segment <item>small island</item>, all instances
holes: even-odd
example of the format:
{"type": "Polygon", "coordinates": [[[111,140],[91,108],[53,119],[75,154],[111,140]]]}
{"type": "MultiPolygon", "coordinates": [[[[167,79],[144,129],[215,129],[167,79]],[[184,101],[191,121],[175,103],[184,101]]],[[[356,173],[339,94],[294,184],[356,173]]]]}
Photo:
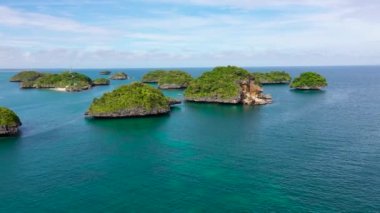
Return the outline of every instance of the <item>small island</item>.
{"type": "Polygon", "coordinates": [[[35,71],[22,71],[14,75],[10,80],[10,82],[28,82],[33,81],[43,76],[43,73],[42,73],[35,71]]]}
{"type": "Polygon", "coordinates": [[[110,75],[111,73],[111,71],[105,70],[103,71],[102,72],[101,70],[100,75],[110,75]]]}
{"type": "Polygon", "coordinates": [[[289,73],[282,71],[273,71],[265,73],[261,72],[257,72],[251,73],[254,75],[256,82],[263,85],[270,84],[289,84],[291,81],[291,77],[289,73]]]}
{"type": "Polygon", "coordinates": [[[302,90],[319,90],[328,85],[327,82],[326,78],[319,74],[314,72],[305,72],[300,74],[300,76],[295,78],[290,85],[290,87],[295,89],[302,90]]]}
{"type": "Polygon", "coordinates": [[[95,86],[103,86],[110,85],[110,80],[105,78],[98,78],[100,79],[96,79],[92,81],[92,85],[95,86]]]}
{"type": "Polygon", "coordinates": [[[109,78],[112,80],[124,80],[128,79],[128,75],[122,72],[119,72],[114,74],[109,78]]]}
{"type": "Polygon", "coordinates": [[[155,71],[151,71],[146,74],[142,77],[142,82],[145,83],[158,83],[159,79],[166,74],[167,71],[163,70],[153,70],[155,71]]]}
{"type": "Polygon", "coordinates": [[[184,91],[185,100],[195,102],[223,103],[234,104],[260,105],[265,104],[272,103],[272,99],[271,96],[262,94],[263,91],[261,87],[256,84],[254,76],[246,70],[242,68],[234,66],[228,66],[226,67],[216,67],[211,71],[203,73],[200,77],[190,82],[189,87],[184,91]]]}
{"type": "Polygon", "coordinates": [[[18,134],[19,130],[19,128],[22,124],[19,118],[13,111],[9,109],[4,107],[0,107],[0,136],[10,136],[18,134]]]}
{"type": "Polygon", "coordinates": [[[85,114],[87,117],[98,118],[114,118],[137,117],[166,114],[170,112],[170,106],[173,104],[178,104],[179,102],[166,97],[165,97],[161,91],[148,85],[141,83],[136,82],[131,84],[122,86],[115,90],[111,92],[105,93],[102,97],[94,99],[88,110],[85,114]]]}
{"type": "Polygon", "coordinates": [[[158,70],[147,73],[143,76],[142,81],[142,82],[147,83],[158,83],[158,88],[161,89],[182,89],[187,88],[187,87],[192,79],[191,75],[183,71],[179,70],[170,70],[166,71],[162,70],[158,70]]]}

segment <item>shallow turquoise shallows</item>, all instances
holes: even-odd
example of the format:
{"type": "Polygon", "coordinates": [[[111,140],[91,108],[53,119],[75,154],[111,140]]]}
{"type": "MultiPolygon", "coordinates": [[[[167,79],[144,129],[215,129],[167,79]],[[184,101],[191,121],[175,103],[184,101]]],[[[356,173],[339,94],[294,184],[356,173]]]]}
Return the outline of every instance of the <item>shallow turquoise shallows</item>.
{"type": "MultiPolygon", "coordinates": [[[[243,106],[185,103],[174,108],[170,115],[165,116],[133,119],[101,120],[85,119],[83,115],[94,98],[123,84],[139,80],[149,69],[124,69],[132,78],[126,81],[111,81],[112,85],[77,93],[67,93],[48,90],[20,90],[17,83],[7,82],[16,71],[4,70],[0,71],[0,105],[11,108],[19,115],[23,123],[21,136],[13,138],[0,138],[0,212],[215,212],[237,211],[254,212],[379,212],[380,206],[380,67],[359,67],[315,67],[247,68],[252,71],[278,69],[289,71],[293,77],[304,71],[316,71],[328,78],[329,86],[323,91],[292,91],[285,85],[264,86],[265,93],[273,94],[273,104],[264,106],[243,106]]],[[[77,70],[93,77],[100,77],[98,69],[77,70]]],[[[164,91],[167,96],[182,98],[182,90],[164,91]]],[[[184,69],[196,77],[208,69],[184,69]]]]}

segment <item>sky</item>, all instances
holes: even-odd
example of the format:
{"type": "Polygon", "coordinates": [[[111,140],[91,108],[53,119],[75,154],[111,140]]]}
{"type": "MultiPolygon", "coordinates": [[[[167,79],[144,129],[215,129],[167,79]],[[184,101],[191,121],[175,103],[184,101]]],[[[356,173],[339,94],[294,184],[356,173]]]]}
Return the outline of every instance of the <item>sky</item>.
{"type": "Polygon", "coordinates": [[[0,68],[104,68],[153,67],[197,67],[226,65],[249,66],[369,65],[380,65],[380,0],[374,0],[157,0],[4,0],[0,0],[0,68]]]}

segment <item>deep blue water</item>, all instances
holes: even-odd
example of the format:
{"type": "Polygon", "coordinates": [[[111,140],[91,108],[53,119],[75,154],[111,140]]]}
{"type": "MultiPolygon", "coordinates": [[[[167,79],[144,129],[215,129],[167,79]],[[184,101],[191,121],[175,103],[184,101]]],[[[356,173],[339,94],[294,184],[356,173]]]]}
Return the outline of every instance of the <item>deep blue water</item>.
{"type": "MultiPolygon", "coordinates": [[[[148,69],[121,69],[133,78],[127,81],[112,81],[112,85],[78,93],[65,93],[47,90],[20,90],[17,84],[8,82],[15,70],[0,70],[0,105],[13,109],[23,121],[21,137],[0,138],[0,212],[168,212],[211,212],[239,211],[257,212],[380,212],[380,67],[373,66],[351,67],[315,67],[247,68],[252,71],[280,69],[290,72],[293,77],[304,71],[316,71],[328,78],[329,86],[323,91],[292,91],[285,85],[264,86],[265,93],[272,94],[274,103],[266,106],[240,106],[208,104],[184,103],[174,108],[170,115],[166,116],[132,119],[104,120],[87,120],[83,115],[93,98],[124,84],[139,80],[148,69]]],[[[97,69],[77,70],[92,77],[100,77],[97,69]]],[[[167,96],[182,98],[182,90],[164,91],[167,96]]],[[[196,77],[208,68],[203,68],[185,69],[196,77]]]]}

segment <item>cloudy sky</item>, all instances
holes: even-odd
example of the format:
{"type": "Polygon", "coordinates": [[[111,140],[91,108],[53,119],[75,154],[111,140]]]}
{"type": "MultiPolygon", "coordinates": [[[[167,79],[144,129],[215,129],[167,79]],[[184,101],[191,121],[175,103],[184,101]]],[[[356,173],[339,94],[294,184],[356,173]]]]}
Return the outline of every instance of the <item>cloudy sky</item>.
{"type": "Polygon", "coordinates": [[[244,66],[333,65],[380,65],[380,0],[374,0],[158,0],[0,0],[0,68],[49,68],[58,67],[62,68],[117,67],[193,67],[223,65],[230,64],[244,66]]]}

